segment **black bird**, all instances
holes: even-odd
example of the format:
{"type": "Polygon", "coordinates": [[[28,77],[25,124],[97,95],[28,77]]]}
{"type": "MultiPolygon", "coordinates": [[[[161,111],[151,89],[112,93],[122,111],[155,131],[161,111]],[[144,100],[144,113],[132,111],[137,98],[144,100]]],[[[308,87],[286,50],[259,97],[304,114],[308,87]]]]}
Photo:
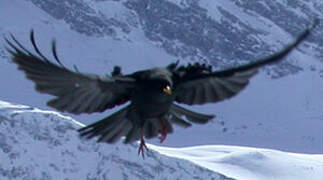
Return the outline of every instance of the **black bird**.
{"type": "Polygon", "coordinates": [[[248,83],[250,78],[256,74],[258,68],[264,65],[279,62],[310,34],[317,21],[312,27],[307,29],[293,42],[275,54],[241,66],[212,72],[211,66],[197,63],[192,65],[184,66],[174,62],[166,67],[156,68],[140,71],[125,75],[121,74],[121,68],[116,66],[111,74],[102,76],[81,73],[77,69],[73,71],[63,66],[57,55],[55,41],[52,42],[52,52],[56,63],[52,62],[41,53],[36,45],[33,30],[30,34],[31,43],[36,53],[32,53],[20,44],[12,34],[11,40],[5,39],[8,45],[7,50],[11,53],[13,62],[17,64],[19,69],[26,73],[27,78],[34,82],[37,91],[55,96],[48,104],[58,110],[76,114],[85,113],[101,112],[130,101],[129,105],[101,120],[78,130],[81,136],[91,138],[98,136],[98,142],[114,143],[125,135],[124,143],[130,143],[140,139],[140,145],[138,153],[144,155],[143,151],[147,149],[144,138],[152,138],[160,135],[160,142],[164,141],[167,134],[173,132],[172,123],[185,128],[191,126],[191,123],[205,124],[215,116],[201,114],[185,109],[174,103],[193,104],[215,103],[232,97],[241,91],[248,83]]]}

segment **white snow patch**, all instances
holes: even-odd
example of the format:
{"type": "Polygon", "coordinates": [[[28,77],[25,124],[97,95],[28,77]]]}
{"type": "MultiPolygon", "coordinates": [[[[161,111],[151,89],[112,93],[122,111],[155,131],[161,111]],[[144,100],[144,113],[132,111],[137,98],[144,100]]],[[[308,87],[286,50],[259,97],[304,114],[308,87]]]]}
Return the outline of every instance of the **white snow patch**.
{"type": "Polygon", "coordinates": [[[245,147],[231,146],[211,145],[183,148],[174,148],[160,147],[152,145],[148,146],[160,153],[168,156],[187,160],[216,172],[222,173],[227,176],[241,180],[275,180],[279,179],[290,180],[301,180],[305,179],[318,180],[322,179],[323,173],[323,155],[297,154],[274,150],[245,147]]]}

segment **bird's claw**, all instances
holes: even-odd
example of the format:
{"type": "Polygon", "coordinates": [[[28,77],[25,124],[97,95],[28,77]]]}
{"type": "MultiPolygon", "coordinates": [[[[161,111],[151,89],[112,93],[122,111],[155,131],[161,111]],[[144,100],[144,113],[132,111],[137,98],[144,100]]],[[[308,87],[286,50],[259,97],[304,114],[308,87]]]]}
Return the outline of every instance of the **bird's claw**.
{"type": "Polygon", "coordinates": [[[138,155],[142,154],[142,157],[145,158],[144,152],[145,150],[148,151],[148,148],[145,143],[143,136],[142,136],[140,141],[140,145],[138,151],[138,155]]]}
{"type": "Polygon", "coordinates": [[[160,128],[159,133],[162,135],[158,138],[160,139],[160,143],[161,143],[166,139],[167,135],[167,130],[165,125],[162,119],[159,119],[160,124],[161,126],[161,130],[160,128]]]}
{"type": "Polygon", "coordinates": [[[160,139],[160,143],[161,143],[166,139],[167,135],[167,133],[165,129],[163,129],[160,131],[161,135],[159,138],[160,139]]]}

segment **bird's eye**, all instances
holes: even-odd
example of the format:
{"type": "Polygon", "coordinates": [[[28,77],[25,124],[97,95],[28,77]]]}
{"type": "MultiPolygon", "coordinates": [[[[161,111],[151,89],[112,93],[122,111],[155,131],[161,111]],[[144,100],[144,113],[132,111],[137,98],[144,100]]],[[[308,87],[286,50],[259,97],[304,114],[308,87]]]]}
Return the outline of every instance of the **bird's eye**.
{"type": "Polygon", "coordinates": [[[172,88],[171,90],[170,86],[167,85],[167,86],[163,88],[163,91],[168,94],[171,95],[172,93],[172,88]]]}

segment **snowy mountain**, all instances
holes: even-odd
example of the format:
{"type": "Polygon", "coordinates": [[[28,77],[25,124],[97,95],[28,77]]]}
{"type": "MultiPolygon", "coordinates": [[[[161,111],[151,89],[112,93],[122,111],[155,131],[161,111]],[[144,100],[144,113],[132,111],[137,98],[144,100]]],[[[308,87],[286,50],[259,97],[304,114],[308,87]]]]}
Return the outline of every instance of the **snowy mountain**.
{"type": "MultiPolygon", "coordinates": [[[[211,63],[217,70],[255,60],[275,52],[291,41],[315,19],[323,17],[323,2],[316,0],[303,1],[299,0],[288,1],[284,0],[260,1],[247,0],[243,1],[231,0],[221,1],[205,0],[61,0],[0,0],[0,34],[6,38],[11,33],[27,47],[31,47],[28,37],[30,29],[34,29],[37,43],[43,52],[50,58],[50,40],[55,37],[58,47],[58,55],[66,66],[72,68],[75,64],[80,71],[109,75],[114,65],[120,65],[125,74],[141,69],[166,65],[179,59],[182,64],[195,61],[211,63]]],[[[250,156],[236,149],[231,149],[231,145],[273,149],[298,153],[313,153],[322,154],[323,103],[322,99],[323,85],[322,81],[323,71],[322,61],[323,47],[323,27],[322,22],[306,42],[279,64],[267,67],[254,78],[246,89],[236,97],[224,102],[200,106],[186,107],[195,111],[217,115],[213,122],[202,126],[196,125],[187,129],[176,128],[174,133],[169,135],[162,145],[169,147],[181,147],[203,145],[209,145],[208,148],[198,147],[200,154],[194,159],[194,152],[187,158],[186,149],[164,149],[153,145],[149,146],[162,153],[172,156],[174,150],[178,156],[203,166],[204,160],[219,162],[216,169],[208,167],[211,171],[219,172],[229,177],[240,179],[272,177],[267,172],[271,162],[281,163],[286,161],[283,157],[297,161],[294,155],[277,151],[279,159],[274,159],[265,151],[247,148],[247,154],[252,151],[250,156]],[[229,149],[222,151],[230,153],[239,152],[237,158],[229,161],[250,161],[250,166],[262,164],[262,168],[257,169],[249,168],[251,172],[263,171],[260,176],[254,175],[248,176],[239,169],[225,168],[221,160],[225,153],[219,153],[218,146],[210,148],[210,145],[230,145],[229,149]],[[258,155],[253,155],[253,151],[259,152],[264,158],[257,159],[258,155]],[[202,154],[215,156],[214,159],[206,157],[202,154]],[[204,151],[215,151],[219,156],[204,151]]],[[[5,50],[4,38],[0,38],[0,100],[51,110],[45,103],[52,97],[37,93],[32,85],[9,59],[9,55],[5,50]]],[[[313,177],[319,177],[321,168],[319,155],[295,155],[302,161],[313,161],[317,165],[306,165],[298,164],[293,167],[303,175],[288,176],[292,179],[306,179],[307,172],[315,172],[313,177]],[[319,159],[317,163],[313,159],[319,159]]],[[[100,114],[78,115],[65,114],[85,124],[91,123],[115,111],[115,109],[100,114]]],[[[106,149],[117,148],[134,153],[134,155],[123,159],[138,158],[132,146],[116,146],[96,145],[92,142],[81,143],[91,143],[96,147],[102,147],[105,154],[106,149]]],[[[76,148],[72,140],[68,142],[65,148],[76,148]]],[[[295,169],[273,164],[282,169],[290,172],[295,169]]],[[[22,170],[9,169],[18,175],[22,170]]],[[[148,143],[160,145],[158,141],[152,140],[148,143]]],[[[30,161],[19,159],[22,164],[30,161]]],[[[90,164],[101,168],[106,168],[96,164],[90,164]]],[[[31,147],[39,147],[37,143],[31,147]]],[[[137,163],[145,164],[144,160],[137,163]]],[[[244,162],[241,167],[249,164],[244,162]]],[[[56,159],[63,158],[57,155],[56,159]]],[[[30,169],[35,169],[36,165],[30,169]]]]}
{"type": "Polygon", "coordinates": [[[125,145],[121,143],[111,145],[80,139],[76,130],[84,125],[70,118],[51,111],[43,111],[39,109],[0,101],[0,179],[16,180],[25,179],[45,180],[56,179],[85,179],[89,180],[128,179],[135,180],[186,179],[209,180],[229,180],[233,178],[241,180],[266,180],[281,179],[288,180],[303,179],[320,180],[323,174],[323,155],[309,155],[283,152],[269,149],[214,145],[185,148],[166,148],[148,144],[150,150],[144,160],[137,154],[138,144],[125,145]]]}
{"type": "Polygon", "coordinates": [[[169,179],[227,180],[232,179],[193,164],[187,161],[166,157],[154,151],[149,151],[145,159],[137,155],[138,144],[126,145],[120,143],[116,145],[99,144],[94,141],[88,141],[80,139],[76,130],[84,125],[81,124],[68,117],[63,116],[55,112],[41,110],[27,106],[11,104],[0,100],[0,179],[17,180],[25,179],[46,180],[66,179],[73,180],[78,179],[91,180],[126,179],[136,180],[169,179]]]}

